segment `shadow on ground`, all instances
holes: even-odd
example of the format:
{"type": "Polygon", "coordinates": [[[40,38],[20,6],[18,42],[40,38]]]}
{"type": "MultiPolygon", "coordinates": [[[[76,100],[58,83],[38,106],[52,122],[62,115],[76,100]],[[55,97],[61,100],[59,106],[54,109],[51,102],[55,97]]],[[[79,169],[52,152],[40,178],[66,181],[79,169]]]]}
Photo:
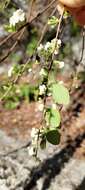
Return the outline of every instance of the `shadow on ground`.
{"type": "MultiPolygon", "coordinates": [[[[46,190],[50,188],[49,187],[51,183],[52,179],[54,179],[58,174],[59,176],[59,174],[64,167],[64,164],[68,162],[75,152],[77,148],[79,148],[82,142],[85,138],[85,131],[83,134],[79,135],[73,140],[65,147],[58,153],[54,154],[51,158],[46,159],[41,165],[35,168],[32,168],[30,176],[31,179],[29,183],[28,182],[24,188],[24,190],[30,190],[34,188],[35,190],[37,183],[37,182],[41,177],[46,176],[43,183],[42,188],[42,190],[46,190]]],[[[85,186],[85,178],[84,180],[78,189],[75,190],[85,190],[85,188],[83,189],[82,187],[84,183],[84,188],[85,186]]]]}
{"type": "Polygon", "coordinates": [[[85,178],[84,178],[81,183],[75,190],[85,190],[85,178]]]}

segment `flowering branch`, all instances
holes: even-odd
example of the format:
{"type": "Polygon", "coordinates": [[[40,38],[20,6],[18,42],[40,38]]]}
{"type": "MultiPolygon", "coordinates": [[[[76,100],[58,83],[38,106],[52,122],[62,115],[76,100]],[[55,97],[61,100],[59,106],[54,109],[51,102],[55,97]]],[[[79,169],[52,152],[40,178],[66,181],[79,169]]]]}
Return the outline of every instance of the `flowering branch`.
{"type": "MultiPolygon", "coordinates": [[[[39,129],[32,128],[31,134],[32,142],[30,147],[29,148],[29,154],[37,157],[39,144],[41,148],[45,148],[46,144],[47,141],[54,145],[58,145],[60,141],[60,126],[61,120],[60,109],[58,109],[63,107],[63,105],[68,105],[70,100],[69,92],[67,88],[60,82],[55,79],[52,81],[49,80],[54,65],[56,64],[57,71],[65,66],[63,61],[56,60],[58,59],[59,52],[61,45],[61,39],[60,41],[59,36],[61,29],[61,24],[64,17],[64,7],[59,19],[54,16],[55,12],[56,14],[57,7],[55,7],[50,16],[52,18],[48,18],[48,22],[45,25],[40,38],[37,46],[30,57],[27,59],[26,63],[22,65],[18,68],[16,72],[14,71],[16,70],[13,66],[9,71],[10,85],[7,90],[1,98],[0,101],[4,100],[8,95],[12,88],[18,81],[24,72],[28,70],[28,66],[30,62],[34,61],[40,64],[40,71],[39,73],[41,77],[41,79],[38,85],[37,86],[37,96],[36,100],[37,100],[39,104],[38,108],[42,113],[42,118],[41,125],[39,129]],[[56,37],[50,41],[44,44],[41,44],[41,43],[49,25],[53,27],[57,25],[56,37]],[[52,105],[47,105],[47,101],[48,97],[50,97],[52,101],[52,105]],[[11,76],[14,76],[14,78],[11,82],[11,76]],[[38,56],[39,60],[36,60],[38,56]]],[[[16,35],[18,35],[17,39],[13,45],[9,50],[8,52],[0,61],[1,62],[6,59],[9,55],[14,49],[18,43],[22,36],[27,25],[28,27],[30,23],[31,23],[38,17],[50,8],[56,1],[54,0],[46,7],[32,18],[31,17],[32,8],[34,3],[34,0],[32,0],[30,11],[26,22],[25,18],[26,19],[25,15],[22,10],[20,10],[16,11],[10,19],[10,26],[13,30],[17,29],[17,31],[12,34],[2,41],[1,44],[2,45],[7,42],[10,38],[16,35]],[[21,14],[21,19],[20,17],[21,14]]]]}

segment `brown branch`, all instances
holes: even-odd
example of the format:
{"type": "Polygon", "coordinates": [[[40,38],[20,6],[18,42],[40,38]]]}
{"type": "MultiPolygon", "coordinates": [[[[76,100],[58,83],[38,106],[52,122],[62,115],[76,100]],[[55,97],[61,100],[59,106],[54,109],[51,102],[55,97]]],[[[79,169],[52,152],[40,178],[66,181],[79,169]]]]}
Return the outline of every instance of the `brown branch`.
{"type": "Polygon", "coordinates": [[[12,46],[4,57],[1,58],[0,63],[2,63],[13,51],[19,42],[24,32],[24,27],[23,30],[18,33],[18,37],[14,44],[12,46]]]}
{"type": "MultiPolygon", "coordinates": [[[[48,27],[48,24],[47,21],[43,29],[39,42],[38,43],[38,47],[43,39],[48,27]]],[[[47,18],[49,19],[50,16],[51,18],[53,16],[57,9],[57,7],[54,7],[56,8],[52,11],[51,15],[47,18]]]]}
{"type": "Polygon", "coordinates": [[[15,78],[12,82],[12,83],[8,89],[4,94],[5,95],[2,95],[1,99],[0,97],[0,102],[8,95],[11,90],[14,84],[15,85],[17,83],[21,76],[24,72],[25,71],[28,64],[32,58],[32,55],[29,59],[28,61],[27,59],[27,61],[24,65],[21,73],[20,71],[15,78]]]}
{"type": "Polygon", "coordinates": [[[82,49],[81,56],[79,62],[80,64],[82,62],[84,53],[85,40],[85,27],[84,25],[82,32],[82,49]]]}
{"type": "MultiPolygon", "coordinates": [[[[22,29],[22,30],[18,33],[18,37],[14,44],[12,46],[9,50],[6,55],[0,60],[0,63],[3,62],[10,55],[15,48],[19,42],[22,36],[22,37],[25,30],[25,28],[22,29]]],[[[30,8],[29,14],[28,14],[28,18],[27,19],[29,21],[31,16],[31,13],[32,13],[32,8],[35,0],[32,0],[32,2],[31,2],[31,8],[30,8]]],[[[10,38],[10,35],[9,38],[5,39],[8,40],[10,38]]],[[[14,33],[17,34],[17,32],[14,33]]],[[[6,42],[5,40],[4,42],[6,42]]],[[[12,37],[12,36],[11,36],[12,37]]]]}
{"type": "Polygon", "coordinates": [[[74,74],[71,76],[72,80],[69,90],[69,93],[72,94],[72,92],[76,84],[78,77],[78,75],[80,71],[80,65],[82,62],[84,53],[85,41],[85,26],[82,31],[82,50],[80,60],[78,61],[78,65],[76,67],[74,74]]]}
{"type": "Polygon", "coordinates": [[[28,9],[27,21],[29,21],[30,16],[31,18],[33,6],[36,0],[31,0],[30,10],[28,9]]]}
{"type": "Polygon", "coordinates": [[[63,14],[61,14],[57,28],[56,37],[56,41],[55,45],[52,56],[50,64],[49,63],[48,74],[46,84],[46,89],[44,97],[44,102],[43,100],[44,105],[44,109],[42,122],[45,121],[44,119],[46,115],[46,108],[45,110],[46,106],[46,102],[48,89],[48,83],[50,72],[52,68],[53,64],[54,54],[56,46],[56,45],[58,38],[60,30],[61,24],[63,17],[64,11],[64,7],[62,13],[63,14]]]}
{"type": "MultiPolygon", "coordinates": [[[[34,16],[36,17],[34,17],[30,20],[29,18],[29,21],[23,25],[23,26],[19,28],[19,30],[11,35],[10,36],[12,37],[20,31],[26,27],[31,23],[38,17],[48,10],[55,1],[56,0],[53,0],[47,7],[46,5],[46,9],[45,7],[41,12],[37,13],[38,14],[34,16]]],[[[20,38],[19,36],[16,42],[15,42],[13,46],[9,49],[8,53],[2,58],[1,57],[0,63],[4,61],[11,53],[14,49],[20,40],[20,38]]],[[[34,0],[33,0],[31,6],[32,6],[34,2],[34,0]]],[[[6,43],[8,41],[5,40],[4,42],[6,43]]],[[[8,37],[7,40],[11,38],[9,37],[8,37]]],[[[32,8],[33,7],[31,7],[31,8],[32,8]]],[[[3,45],[3,42],[2,43],[3,45]]]]}
{"type": "Polygon", "coordinates": [[[29,26],[29,24],[30,24],[39,17],[45,12],[48,10],[50,10],[48,9],[52,6],[50,5],[53,5],[56,0],[52,0],[50,4],[48,5],[42,10],[35,15],[30,21],[26,22],[23,26],[18,29],[19,30],[15,32],[6,37],[5,39],[0,42],[0,46],[1,46],[5,43],[11,38],[13,37],[21,30],[25,27],[29,26]]]}

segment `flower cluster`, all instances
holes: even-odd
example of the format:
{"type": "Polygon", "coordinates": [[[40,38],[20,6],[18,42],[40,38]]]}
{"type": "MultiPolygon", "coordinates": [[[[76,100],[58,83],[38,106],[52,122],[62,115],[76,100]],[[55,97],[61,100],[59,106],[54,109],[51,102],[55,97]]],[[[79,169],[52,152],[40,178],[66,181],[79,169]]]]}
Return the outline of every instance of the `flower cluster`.
{"type": "Polygon", "coordinates": [[[32,128],[31,135],[32,141],[31,145],[28,150],[29,150],[29,155],[31,156],[35,156],[37,147],[38,136],[39,130],[36,128],[32,128]]]}
{"type": "Polygon", "coordinates": [[[62,69],[63,68],[65,64],[64,61],[54,60],[54,64],[57,64],[59,69],[62,69]]]}
{"type": "Polygon", "coordinates": [[[8,77],[11,77],[12,76],[14,67],[13,66],[9,68],[11,69],[8,70],[8,77]]]}
{"type": "Polygon", "coordinates": [[[64,66],[64,62],[63,61],[59,61],[59,67],[61,70],[64,66]]]}
{"type": "Polygon", "coordinates": [[[47,87],[43,84],[39,86],[39,95],[43,95],[45,92],[46,88],[47,87]]]}
{"type": "Polygon", "coordinates": [[[9,21],[10,25],[11,26],[15,27],[17,23],[18,24],[19,23],[20,24],[24,22],[26,18],[26,16],[23,10],[21,9],[19,9],[15,11],[9,21]]]}
{"type": "Polygon", "coordinates": [[[22,66],[17,64],[14,64],[9,68],[8,73],[8,77],[12,77],[14,75],[18,74],[22,68],[22,66]]]}
{"type": "Polygon", "coordinates": [[[40,45],[37,49],[38,52],[41,53],[48,52],[50,54],[54,53],[56,56],[59,52],[59,48],[61,47],[61,41],[59,38],[56,42],[56,38],[55,38],[50,41],[52,42],[48,42],[44,45],[40,44],[40,45]]]}
{"type": "Polygon", "coordinates": [[[39,71],[40,76],[47,76],[47,71],[43,68],[41,68],[40,73],[39,71]]]}

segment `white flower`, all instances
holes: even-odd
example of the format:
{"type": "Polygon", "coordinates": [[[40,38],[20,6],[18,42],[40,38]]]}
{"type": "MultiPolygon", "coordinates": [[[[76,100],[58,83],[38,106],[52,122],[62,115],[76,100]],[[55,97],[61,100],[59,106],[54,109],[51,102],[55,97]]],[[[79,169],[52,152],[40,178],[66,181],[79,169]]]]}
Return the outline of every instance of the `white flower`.
{"type": "Polygon", "coordinates": [[[43,49],[43,45],[41,43],[37,49],[39,51],[41,51],[43,49]]]}
{"type": "Polygon", "coordinates": [[[42,76],[46,76],[46,72],[45,69],[42,68],[40,71],[39,75],[40,73],[40,76],[44,75],[42,76]]]}
{"type": "Polygon", "coordinates": [[[29,154],[30,156],[34,156],[35,155],[34,146],[33,148],[32,146],[28,148],[29,154]]]}
{"type": "Polygon", "coordinates": [[[19,9],[18,10],[14,12],[12,17],[10,18],[9,22],[11,26],[15,26],[17,23],[25,21],[25,17],[26,19],[25,14],[23,11],[24,10],[19,9]]]}
{"type": "Polygon", "coordinates": [[[35,138],[35,137],[38,133],[38,129],[33,127],[31,133],[31,137],[34,138],[35,138]]]}
{"type": "Polygon", "coordinates": [[[52,41],[51,39],[51,45],[52,51],[53,53],[55,49],[55,54],[57,50],[56,51],[56,46],[57,42],[56,44],[56,39],[55,37],[52,41]]]}
{"type": "Polygon", "coordinates": [[[32,146],[35,147],[36,147],[38,139],[38,134],[33,138],[32,139],[32,146]]]}
{"type": "Polygon", "coordinates": [[[45,93],[46,87],[44,84],[42,85],[40,85],[39,88],[39,95],[43,95],[45,93]]]}
{"type": "Polygon", "coordinates": [[[60,46],[61,46],[61,40],[59,38],[57,41],[57,45],[60,46]]]}
{"type": "Polygon", "coordinates": [[[8,70],[8,77],[11,77],[13,72],[13,66],[9,68],[11,69],[8,70]]]}
{"type": "Polygon", "coordinates": [[[59,67],[61,70],[64,66],[64,62],[63,61],[59,61],[58,65],[59,63],[59,67]]]}
{"type": "Polygon", "coordinates": [[[35,138],[32,139],[32,145],[35,149],[37,144],[38,139],[38,135],[36,135],[35,138]]]}
{"type": "Polygon", "coordinates": [[[59,51],[58,53],[58,50],[55,50],[54,53],[56,55],[58,55],[59,51]]]}
{"type": "Polygon", "coordinates": [[[56,41],[56,38],[55,38],[51,40],[51,44],[54,45],[55,45],[56,41]]]}
{"type": "Polygon", "coordinates": [[[17,90],[16,88],[16,93],[19,94],[21,93],[19,92],[21,92],[19,88],[17,90]]]}
{"type": "Polygon", "coordinates": [[[57,82],[60,84],[64,84],[64,82],[62,81],[57,82]]]}
{"type": "Polygon", "coordinates": [[[55,48],[55,45],[59,46],[60,48],[61,44],[61,40],[59,39],[54,38],[54,39],[51,40],[51,46],[53,47],[54,46],[55,48]]]}
{"type": "Polygon", "coordinates": [[[33,71],[32,70],[30,67],[28,70],[29,73],[33,71]]]}
{"type": "Polygon", "coordinates": [[[50,91],[48,94],[49,97],[53,95],[52,94],[50,91]]]}
{"type": "Polygon", "coordinates": [[[56,104],[52,104],[52,108],[55,109],[56,109],[56,104]]]}
{"type": "Polygon", "coordinates": [[[51,46],[51,43],[49,42],[47,42],[44,47],[44,48],[47,52],[48,48],[52,47],[51,46]]]}

